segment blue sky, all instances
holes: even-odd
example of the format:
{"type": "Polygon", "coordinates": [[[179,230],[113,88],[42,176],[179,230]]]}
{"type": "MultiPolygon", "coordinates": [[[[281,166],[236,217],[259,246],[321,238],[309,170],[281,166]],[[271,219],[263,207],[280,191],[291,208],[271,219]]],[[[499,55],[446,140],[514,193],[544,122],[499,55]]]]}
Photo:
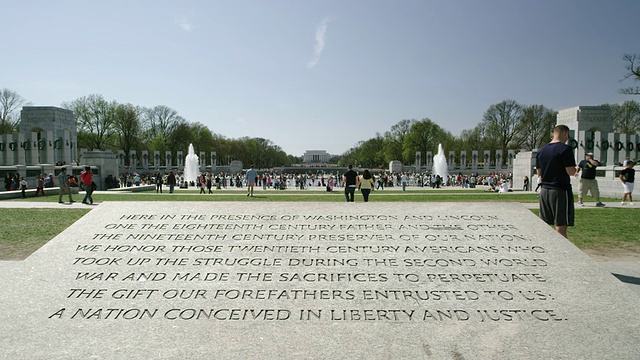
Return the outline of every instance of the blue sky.
{"type": "Polygon", "coordinates": [[[54,106],[90,94],[101,94],[108,100],[149,107],[167,105],[191,122],[202,122],[214,132],[232,138],[247,136],[269,138],[286,152],[300,157],[306,149],[321,149],[339,155],[357,143],[384,132],[401,120],[429,118],[455,135],[476,126],[489,106],[510,98],[526,105],[539,104],[558,110],[574,106],[621,102],[638,98],[618,94],[618,88],[634,85],[632,81],[620,83],[625,71],[623,53],[640,53],[638,22],[640,0],[555,0],[377,1],[262,1],[9,1],[1,1],[3,57],[0,68],[0,87],[14,90],[35,105],[54,106]]]}

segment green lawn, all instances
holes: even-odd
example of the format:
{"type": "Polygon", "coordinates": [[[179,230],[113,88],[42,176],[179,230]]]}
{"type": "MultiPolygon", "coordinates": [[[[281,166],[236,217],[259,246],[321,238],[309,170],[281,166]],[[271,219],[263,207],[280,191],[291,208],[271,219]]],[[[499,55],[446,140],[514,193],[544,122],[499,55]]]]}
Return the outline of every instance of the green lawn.
{"type": "MultiPolygon", "coordinates": [[[[0,224],[0,260],[19,259],[25,258],[88,212],[90,208],[77,204],[79,209],[2,209],[2,224],[0,224]]],[[[640,238],[635,220],[640,213],[638,209],[627,208],[581,209],[576,211],[576,226],[568,229],[568,238],[582,250],[593,250],[603,252],[620,251],[640,253],[640,238]]],[[[341,202],[345,200],[342,192],[327,193],[322,191],[277,190],[257,191],[254,198],[246,198],[246,190],[224,190],[211,195],[199,195],[197,190],[177,191],[173,194],[156,194],[155,191],[129,194],[114,193],[93,195],[96,202],[107,201],[249,201],[341,202]]],[[[400,190],[373,191],[370,202],[513,202],[534,203],[538,201],[536,194],[515,193],[501,194],[470,190],[449,191],[445,190],[416,190],[404,192],[400,190]]],[[[54,202],[58,200],[56,196],[9,200],[18,202],[23,201],[54,202]]],[[[361,195],[357,192],[355,201],[362,201],[361,195]]],[[[620,200],[603,198],[604,203],[620,200]]],[[[76,194],[76,201],[81,197],[76,194]]]]}
{"type": "Polygon", "coordinates": [[[91,210],[87,209],[2,209],[2,222],[0,225],[0,260],[17,260],[24,259],[54,237],[71,225],[91,210]]]}

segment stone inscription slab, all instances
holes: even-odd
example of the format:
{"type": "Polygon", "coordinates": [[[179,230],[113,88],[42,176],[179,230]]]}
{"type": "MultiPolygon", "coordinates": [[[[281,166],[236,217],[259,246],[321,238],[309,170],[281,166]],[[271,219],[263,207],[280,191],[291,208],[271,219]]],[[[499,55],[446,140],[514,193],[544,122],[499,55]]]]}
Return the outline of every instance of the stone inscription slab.
{"type": "Polygon", "coordinates": [[[0,358],[60,359],[113,358],[305,358],[419,358],[452,359],[501,358],[536,359],[542,358],[629,359],[640,354],[640,312],[633,294],[520,204],[372,203],[131,203],[103,203],[0,279],[0,358]]]}

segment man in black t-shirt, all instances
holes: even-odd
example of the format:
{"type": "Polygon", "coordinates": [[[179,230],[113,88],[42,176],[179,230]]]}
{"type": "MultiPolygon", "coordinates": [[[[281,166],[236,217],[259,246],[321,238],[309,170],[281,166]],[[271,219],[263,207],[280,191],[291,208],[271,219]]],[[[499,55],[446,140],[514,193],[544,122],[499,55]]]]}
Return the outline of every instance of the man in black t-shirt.
{"type": "Polygon", "coordinates": [[[542,178],[540,196],[540,218],[547,223],[556,227],[556,231],[567,238],[567,226],[574,226],[574,203],[570,177],[576,173],[576,164],[572,148],[564,143],[570,139],[569,128],[565,125],[557,125],[553,132],[553,140],[541,148],[536,155],[536,165],[538,177],[542,178]]]}
{"type": "Polygon", "coordinates": [[[580,171],[583,170],[579,184],[579,197],[578,206],[584,206],[583,200],[584,196],[590,191],[592,197],[595,197],[596,201],[596,207],[603,207],[606,205],[601,202],[597,180],[595,179],[596,175],[596,167],[600,165],[598,161],[593,159],[593,153],[590,152],[586,154],[586,159],[581,161],[578,165],[578,168],[575,175],[577,176],[580,171]]]}
{"type": "Polygon", "coordinates": [[[349,165],[348,168],[349,170],[344,174],[343,179],[343,183],[345,187],[345,196],[347,202],[354,202],[354,197],[356,186],[357,172],[354,171],[352,165],[349,165]]]}

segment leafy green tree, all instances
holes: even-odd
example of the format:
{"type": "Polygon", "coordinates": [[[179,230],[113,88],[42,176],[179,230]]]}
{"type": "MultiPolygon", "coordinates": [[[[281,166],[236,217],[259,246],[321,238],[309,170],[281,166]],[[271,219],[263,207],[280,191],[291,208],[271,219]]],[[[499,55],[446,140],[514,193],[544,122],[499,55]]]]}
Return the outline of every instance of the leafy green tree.
{"type": "Polygon", "coordinates": [[[640,103],[634,100],[626,101],[621,105],[617,104],[610,105],[612,112],[614,131],[627,134],[635,134],[640,133],[640,103]]]}
{"type": "Polygon", "coordinates": [[[91,149],[100,149],[104,150],[113,146],[114,126],[118,104],[115,101],[111,102],[106,101],[101,95],[95,94],[79,98],[70,102],[63,103],[62,107],[73,111],[76,118],[76,122],[78,126],[78,147],[85,147],[91,149]]]}
{"type": "Polygon", "coordinates": [[[394,160],[403,160],[403,148],[405,137],[409,134],[412,123],[416,121],[405,119],[392,126],[390,130],[384,133],[384,162],[387,163],[394,160]]]}
{"type": "MultiPolygon", "coordinates": [[[[517,149],[520,145],[518,139],[520,122],[523,112],[523,107],[514,100],[506,100],[497,104],[491,105],[484,115],[482,123],[484,127],[484,135],[490,145],[495,145],[489,150],[494,150],[501,149],[505,155],[508,149],[517,149]]],[[[501,159],[504,161],[506,156],[501,159]]]]}
{"type": "Polygon", "coordinates": [[[416,121],[411,124],[410,131],[404,138],[403,151],[403,162],[410,163],[414,163],[416,152],[421,151],[423,157],[420,162],[424,163],[426,152],[432,150],[435,154],[439,143],[444,143],[448,139],[446,131],[429,119],[427,118],[420,121],[416,121]]]}
{"type": "Polygon", "coordinates": [[[118,148],[123,150],[125,154],[125,163],[129,166],[130,158],[130,153],[132,149],[143,150],[140,146],[141,142],[141,121],[140,117],[143,109],[130,104],[120,104],[116,107],[114,123],[114,130],[118,148]]]}
{"type": "MultiPolygon", "coordinates": [[[[176,142],[185,142],[182,138],[186,130],[183,126],[181,130],[183,134],[174,136],[173,132],[183,125],[187,125],[187,120],[178,115],[177,111],[164,105],[159,105],[152,108],[146,109],[143,114],[143,130],[146,138],[159,138],[162,144],[163,151],[176,151],[181,150],[186,151],[187,149],[183,147],[177,148],[173,146],[182,146],[185,144],[173,144],[176,142]]],[[[159,150],[161,149],[155,148],[151,150],[159,150]]]]}
{"type": "Polygon", "coordinates": [[[550,141],[551,135],[556,123],[556,119],[557,113],[552,109],[547,108],[542,105],[531,105],[523,107],[521,120],[517,128],[517,138],[516,143],[520,144],[524,150],[529,150],[538,149],[550,141]]]}

